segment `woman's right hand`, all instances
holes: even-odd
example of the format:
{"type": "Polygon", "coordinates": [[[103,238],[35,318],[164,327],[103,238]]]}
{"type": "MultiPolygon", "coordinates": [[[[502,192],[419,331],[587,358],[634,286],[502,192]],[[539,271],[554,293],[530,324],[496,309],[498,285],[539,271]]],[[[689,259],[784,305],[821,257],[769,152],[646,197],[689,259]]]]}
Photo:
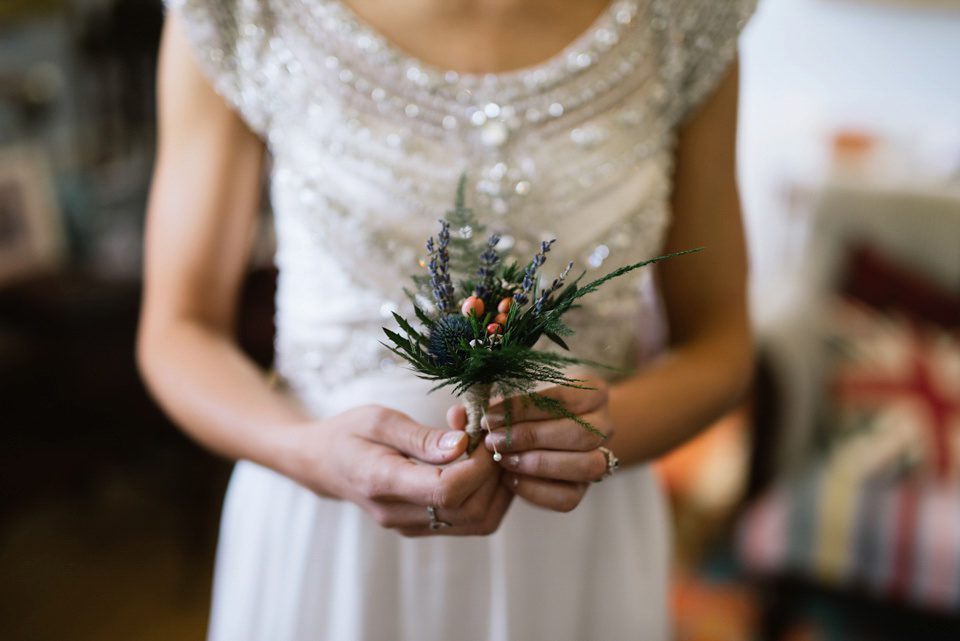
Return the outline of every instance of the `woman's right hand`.
{"type": "Polygon", "coordinates": [[[513,494],[500,482],[501,470],[485,448],[477,448],[468,458],[455,462],[466,450],[467,434],[458,430],[445,431],[421,425],[400,412],[376,405],[366,405],[306,425],[297,431],[293,441],[294,463],[289,473],[295,479],[318,494],[354,502],[383,527],[393,529],[406,536],[444,535],[487,535],[496,531],[510,504],[513,494]],[[436,518],[451,525],[431,530],[427,507],[435,508],[436,518]]]}

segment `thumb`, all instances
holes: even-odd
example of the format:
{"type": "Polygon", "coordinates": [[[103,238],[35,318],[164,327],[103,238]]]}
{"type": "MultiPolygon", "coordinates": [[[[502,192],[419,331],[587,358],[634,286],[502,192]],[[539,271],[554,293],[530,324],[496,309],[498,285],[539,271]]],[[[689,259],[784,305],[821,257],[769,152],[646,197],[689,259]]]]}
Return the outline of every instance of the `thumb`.
{"type": "Polygon", "coordinates": [[[447,410],[446,417],[448,427],[453,430],[465,430],[467,421],[466,412],[466,408],[462,405],[453,405],[447,410]]]}
{"type": "Polygon", "coordinates": [[[468,439],[465,431],[435,429],[410,421],[393,427],[382,441],[410,457],[425,462],[435,464],[444,464],[452,462],[462,455],[466,450],[468,439]]]}

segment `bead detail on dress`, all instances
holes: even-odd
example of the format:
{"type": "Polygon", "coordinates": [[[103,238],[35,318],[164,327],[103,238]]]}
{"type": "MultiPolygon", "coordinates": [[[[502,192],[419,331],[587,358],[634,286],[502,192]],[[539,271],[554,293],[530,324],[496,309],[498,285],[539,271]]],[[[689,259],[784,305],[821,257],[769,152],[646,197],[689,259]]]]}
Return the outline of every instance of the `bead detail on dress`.
{"type": "MultiPolygon", "coordinates": [[[[278,241],[277,363],[292,386],[330,385],[367,371],[393,372],[379,329],[406,301],[402,288],[411,273],[423,272],[424,242],[450,204],[459,174],[468,172],[468,201],[488,230],[501,232],[500,248],[527,255],[549,230],[559,239],[551,259],[597,275],[658,253],[669,219],[670,178],[676,127],[708,94],[735,52],[737,34],[751,0],[614,0],[593,25],[564,49],[540,64],[500,74],[468,74],[436,68],[400,51],[337,0],[167,0],[183,12],[188,36],[197,45],[200,63],[217,89],[267,142],[272,154],[272,201],[278,241]]],[[[572,346],[579,353],[627,366],[633,357],[634,310],[638,280],[625,279],[604,290],[586,311],[572,346]]]]}

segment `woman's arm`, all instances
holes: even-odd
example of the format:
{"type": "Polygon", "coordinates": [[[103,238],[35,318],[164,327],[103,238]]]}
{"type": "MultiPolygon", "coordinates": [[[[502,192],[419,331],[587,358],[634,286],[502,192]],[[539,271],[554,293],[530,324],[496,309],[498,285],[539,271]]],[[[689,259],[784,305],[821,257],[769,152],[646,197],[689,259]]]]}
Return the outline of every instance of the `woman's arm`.
{"type": "Polygon", "coordinates": [[[736,142],[738,69],[735,63],[712,97],[680,131],[677,143],[672,201],[673,219],[667,238],[665,253],[702,246],[706,250],[658,264],[672,345],[665,357],[640,375],[610,388],[610,410],[614,434],[610,444],[624,463],[644,461],[659,456],[694,435],[741,401],[751,378],[753,363],[753,346],[747,300],[747,258],[736,179],[736,142]]]}
{"type": "Polygon", "coordinates": [[[145,289],[138,340],[138,359],[144,377],[157,400],[189,435],[212,450],[230,458],[250,460],[283,473],[322,495],[354,501],[382,524],[408,534],[429,534],[426,506],[439,507],[439,518],[455,524],[443,534],[487,533],[496,529],[510,501],[510,493],[498,484],[499,471],[485,451],[443,469],[415,464],[408,456],[432,463],[448,463],[463,454],[466,439],[461,432],[448,433],[418,424],[398,412],[371,405],[316,420],[266,383],[266,377],[238,348],[234,339],[237,305],[259,202],[264,145],[213,90],[194,62],[176,13],[168,17],[161,48],[159,74],[159,149],[149,202],[146,238],[145,289]]]}
{"type": "Polygon", "coordinates": [[[138,357],[143,375],[163,408],[194,438],[216,452],[230,458],[244,458],[275,467],[287,456],[284,439],[276,437],[307,418],[302,412],[267,388],[263,373],[235,347],[235,313],[255,225],[260,194],[264,151],[263,143],[214,92],[194,62],[178,20],[170,18],[164,31],[158,71],[158,152],[148,206],[145,246],[144,296],[138,342],[138,357]]]}
{"type": "MultiPolygon", "coordinates": [[[[556,420],[528,405],[515,404],[511,447],[507,449],[503,432],[488,435],[487,448],[510,452],[500,463],[510,472],[504,479],[518,495],[544,507],[565,511],[577,506],[590,482],[602,476],[607,463],[596,447],[603,445],[613,450],[624,465],[649,461],[690,438],[740,401],[751,376],[753,351],[746,296],[746,254],[735,175],[735,158],[738,76],[735,64],[714,95],[679,132],[672,199],[673,217],[664,253],[705,246],[702,252],[668,260],[658,265],[672,345],[664,356],[641,373],[609,387],[595,380],[596,392],[556,387],[545,392],[566,402],[567,407],[611,437],[605,441],[583,430],[570,421],[556,420]]],[[[488,415],[503,416],[502,408],[492,407],[488,415]]],[[[455,412],[448,419],[454,426],[461,422],[455,412]]]]}

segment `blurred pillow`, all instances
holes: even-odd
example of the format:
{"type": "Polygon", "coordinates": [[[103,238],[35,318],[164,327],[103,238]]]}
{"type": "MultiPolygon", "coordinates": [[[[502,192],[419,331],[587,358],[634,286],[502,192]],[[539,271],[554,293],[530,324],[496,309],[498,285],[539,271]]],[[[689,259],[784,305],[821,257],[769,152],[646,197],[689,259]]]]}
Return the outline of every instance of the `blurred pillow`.
{"type": "Polygon", "coordinates": [[[922,470],[942,478],[960,478],[960,332],[921,322],[904,314],[883,312],[856,300],[838,297],[831,311],[826,329],[830,368],[826,423],[831,455],[844,457],[861,478],[905,469],[922,470]]]}
{"type": "MultiPolygon", "coordinates": [[[[746,509],[736,529],[737,558],[748,570],[761,574],[800,574],[828,584],[854,588],[887,599],[908,601],[926,609],[960,613],[960,501],[960,484],[939,482],[931,478],[869,479],[864,482],[852,482],[843,463],[825,459],[783,480],[746,509]]],[[[932,638],[919,633],[899,638],[932,638]]],[[[956,639],[949,635],[932,637],[939,639],[956,639]]]]}
{"type": "Polygon", "coordinates": [[[952,291],[913,267],[907,265],[871,245],[860,243],[850,248],[841,290],[845,295],[862,301],[878,309],[903,312],[915,318],[949,328],[960,328],[960,292],[952,291]]]}

